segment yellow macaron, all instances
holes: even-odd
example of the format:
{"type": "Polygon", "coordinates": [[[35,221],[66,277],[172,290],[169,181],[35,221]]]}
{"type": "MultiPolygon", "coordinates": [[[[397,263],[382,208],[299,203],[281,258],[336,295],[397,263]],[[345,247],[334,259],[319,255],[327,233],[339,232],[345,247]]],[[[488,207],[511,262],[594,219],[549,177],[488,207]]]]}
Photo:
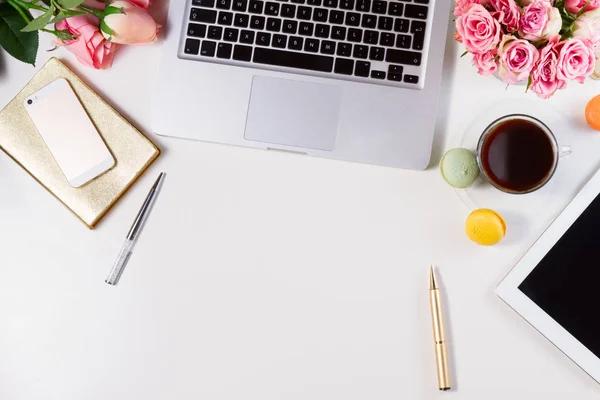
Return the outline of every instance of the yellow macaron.
{"type": "Polygon", "coordinates": [[[472,212],[468,217],[465,225],[466,233],[470,240],[478,244],[486,246],[491,246],[500,242],[506,234],[506,224],[504,220],[499,214],[492,210],[488,209],[479,209],[472,212]]]}

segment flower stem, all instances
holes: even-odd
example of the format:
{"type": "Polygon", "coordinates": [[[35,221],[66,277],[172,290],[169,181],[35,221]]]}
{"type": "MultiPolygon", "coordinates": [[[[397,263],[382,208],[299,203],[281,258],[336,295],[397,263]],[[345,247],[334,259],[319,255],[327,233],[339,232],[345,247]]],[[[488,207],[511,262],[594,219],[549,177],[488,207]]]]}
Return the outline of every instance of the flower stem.
{"type": "Polygon", "coordinates": [[[37,5],[32,3],[33,2],[28,2],[21,0],[10,0],[13,2],[17,4],[24,9],[33,9],[45,12],[49,11],[48,10],[48,9],[42,6],[37,5]]]}
{"type": "Polygon", "coordinates": [[[21,16],[25,21],[26,22],[29,24],[31,21],[20,6],[15,3],[14,0],[7,0],[7,3],[13,7],[21,16]]]}
{"type": "Polygon", "coordinates": [[[91,14],[101,19],[103,18],[104,14],[102,11],[85,6],[81,5],[77,7],[78,8],[91,14]]]}

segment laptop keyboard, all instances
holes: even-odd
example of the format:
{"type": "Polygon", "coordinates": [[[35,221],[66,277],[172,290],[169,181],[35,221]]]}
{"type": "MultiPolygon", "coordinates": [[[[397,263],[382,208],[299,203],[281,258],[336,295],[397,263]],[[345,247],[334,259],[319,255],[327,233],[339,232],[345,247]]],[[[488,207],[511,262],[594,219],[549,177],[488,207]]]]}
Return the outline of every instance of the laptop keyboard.
{"type": "Polygon", "coordinates": [[[280,0],[274,1],[252,0],[187,0],[192,3],[187,12],[186,30],[182,39],[182,57],[198,60],[268,69],[390,85],[417,88],[424,70],[424,56],[430,0],[280,0]]]}

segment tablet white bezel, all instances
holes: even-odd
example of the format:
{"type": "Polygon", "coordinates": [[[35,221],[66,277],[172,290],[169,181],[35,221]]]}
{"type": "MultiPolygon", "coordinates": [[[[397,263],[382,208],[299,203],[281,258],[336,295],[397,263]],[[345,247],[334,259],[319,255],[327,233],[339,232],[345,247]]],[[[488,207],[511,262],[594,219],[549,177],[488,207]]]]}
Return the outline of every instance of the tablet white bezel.
{"type": "Polygon", "coordinates": [[[496,288],[497,295],[564,353],[600,384],[600,359],[590,351],[565,329],[522,292],[517,288],[577,219],[600,193],[600,171],[598,171],[531,248],[496,288]]]}

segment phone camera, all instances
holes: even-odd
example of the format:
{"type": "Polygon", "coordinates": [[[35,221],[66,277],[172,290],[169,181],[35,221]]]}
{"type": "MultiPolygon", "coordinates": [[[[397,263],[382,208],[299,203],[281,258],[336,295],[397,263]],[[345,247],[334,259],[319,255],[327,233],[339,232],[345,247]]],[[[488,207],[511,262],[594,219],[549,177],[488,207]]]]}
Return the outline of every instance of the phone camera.
{"type": "Polygon", "coordinates": [[[33,103],[33,100],[29,99],[28,101],[27,99],[27,104],[30,105],[33,103]]]}

